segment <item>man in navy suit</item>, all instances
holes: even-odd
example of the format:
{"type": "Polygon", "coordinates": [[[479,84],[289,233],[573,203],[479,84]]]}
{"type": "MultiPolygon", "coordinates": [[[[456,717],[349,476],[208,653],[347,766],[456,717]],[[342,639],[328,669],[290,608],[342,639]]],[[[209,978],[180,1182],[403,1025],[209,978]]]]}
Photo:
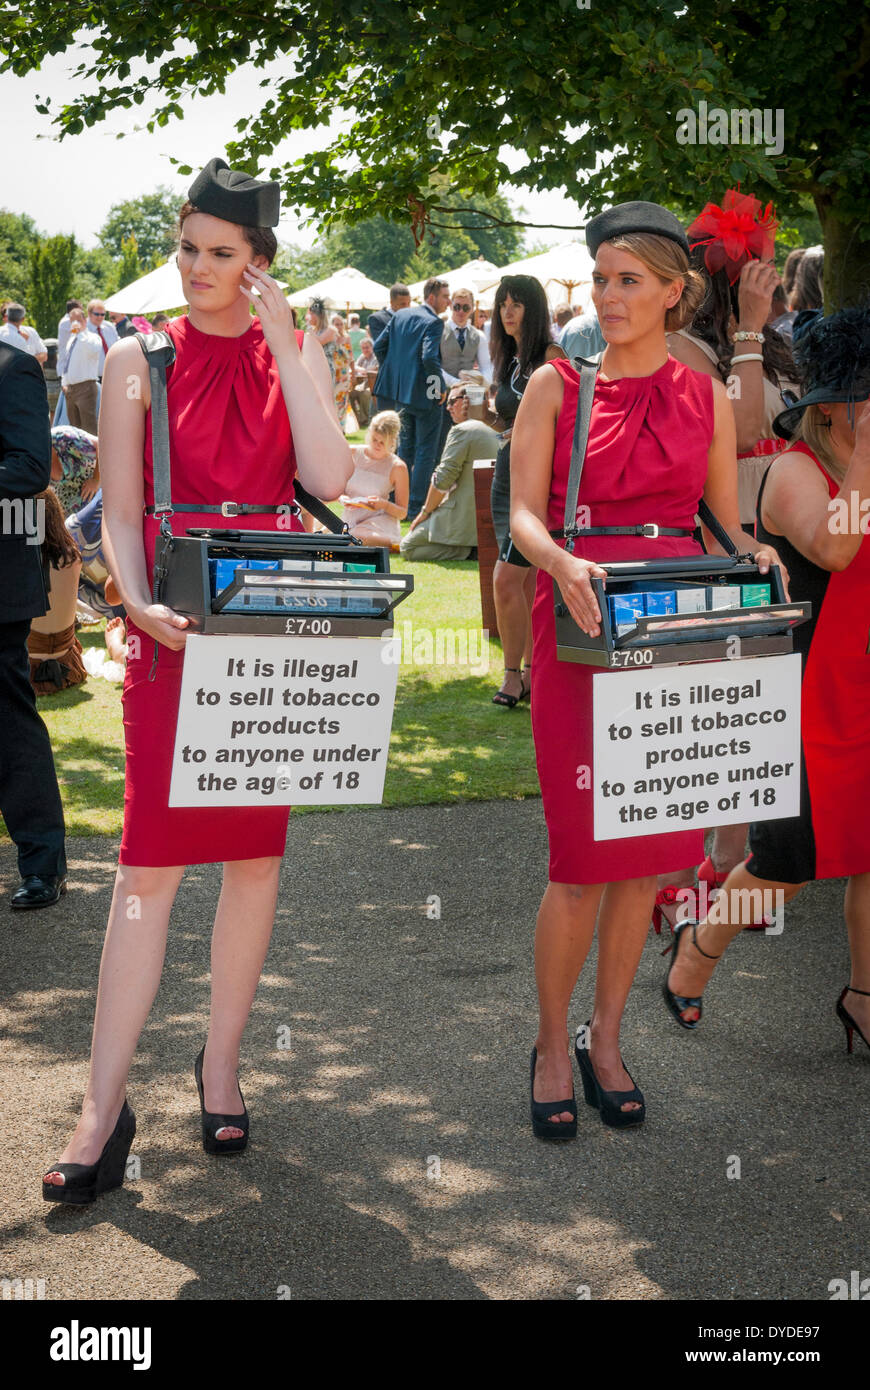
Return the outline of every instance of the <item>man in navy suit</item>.
{"type": "MultiPolygon", "coordinates": [[[[387,325],[397,312],[411,306],[411,296],[409,286],[397,281],[390,289],[390,307],[373,313],[368,317],[367,330],[374,346],[387,325]]],[[[387,397],[379,398],[374,396],[374,412],[398,409],[396,401],[387,397]]],[[[381,365],[375,353],[376,365],[381,365]]]]}
{"type": "Polygon", "coordinates": [[[375,394],[380,402],[384,397],[393,400],[401,411],[402,425],[398,451],[410,472],[409,515],[416,515],[423,507],[432,473],[438,462],[441,426],[441,405],[447,390],[441,367],[441,340],[444,326],[439,316],[448,307],[449,291],[448,282],[432,278],[424,285],[424,302],[421,306],[401,310],[392,317],[373,345],[381,366],[375,384],[375,394]]]}
{"type": "Polygon", "coordinates": [[[374,344],[393,316],[402,309],[410,307],[411,301],[411,296],[409,287],[403,283],[397,282],[391,286],[389,293],[390,299],[390,307],[371,313],[368,320],[367,330],[374,344]]]}
{"type": "Polygon", "coordinates": [[[26,641],[32,618],[46,613],[47,599],[40,542],[44,534],[44,509],[41,523],[36,496],[50,485],[51,455],[47,391],[42,369],[33,357],[6,343],[0,343],[0,608],[0,810],[16,849],[22,882],[10,901],[15,909],[42,908],[56,903],[66,888],[63,814],[49,736],[36,707],[26,641]]]}

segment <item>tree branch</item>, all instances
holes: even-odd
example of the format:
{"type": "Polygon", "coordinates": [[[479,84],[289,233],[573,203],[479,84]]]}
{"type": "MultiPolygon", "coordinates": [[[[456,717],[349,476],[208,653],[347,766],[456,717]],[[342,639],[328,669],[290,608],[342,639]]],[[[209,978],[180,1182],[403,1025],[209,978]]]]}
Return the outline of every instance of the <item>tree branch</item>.
{"type": "MultiPolygon", "coordinates": [[[[518,226],[545,229],[584,230],[586,224],[544,224],[516,219],[504,219],[484,210],[480,210],[470,207],[452,208],[441,205],[433,205],[433,211],[449,213],[455,211],[473,213],[477,216],[488,218],[491,223],[502,226],[518,226]]],[[[480,230],[480,224],[440,223],[430,221],[429,225],[451,229],[455,228],[468,228],[480,230]]]]}

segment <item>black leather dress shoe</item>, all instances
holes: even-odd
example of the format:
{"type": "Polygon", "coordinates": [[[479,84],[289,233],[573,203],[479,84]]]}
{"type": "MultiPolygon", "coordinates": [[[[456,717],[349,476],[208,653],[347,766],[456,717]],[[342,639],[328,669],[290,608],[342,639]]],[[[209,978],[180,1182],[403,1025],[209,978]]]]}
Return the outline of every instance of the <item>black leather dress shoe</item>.
{"type": "Polygon", "coordinates": [[[12,897],[10,905],[12,909],[33,909],[55,905],[66,891],[67,882],[65,877],[30,875],[23,879],[21,885],[12,897]]]}

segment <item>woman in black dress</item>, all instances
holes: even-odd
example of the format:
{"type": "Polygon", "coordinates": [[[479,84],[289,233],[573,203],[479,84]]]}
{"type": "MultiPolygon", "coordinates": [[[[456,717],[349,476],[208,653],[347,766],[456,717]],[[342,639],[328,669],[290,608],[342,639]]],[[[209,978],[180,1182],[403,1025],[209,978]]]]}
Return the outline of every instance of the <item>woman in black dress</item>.
{"type": "Polygon", "coordinates": [[[517,275],[503,277],[496,292],[490,340],[496,413],[502,429],[502,443],[497,456],[491,492],[491,511],[500,554],[493,573],[493,589],[497,623],[504,656],[505,676],[501,687],[492,702],[511,709],[530,696],[531,634],[531,607],[535,590],[536,572],[509,538],[510,503],[510,440],[514,418],[532,372],[546,362],[566,354],[551,339],[549,306],[543,287],[534,276],[517,275]]]}

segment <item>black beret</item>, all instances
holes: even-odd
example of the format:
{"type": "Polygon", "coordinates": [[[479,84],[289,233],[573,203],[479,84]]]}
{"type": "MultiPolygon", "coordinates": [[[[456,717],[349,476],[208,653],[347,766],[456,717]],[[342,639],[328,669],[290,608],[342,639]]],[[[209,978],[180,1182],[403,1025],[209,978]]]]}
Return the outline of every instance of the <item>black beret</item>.
{"type": "Polygon", "coordinates": [[[260,182],[242,170],[231,170],[225,161],[216,157],[207,164],[189,188],[188,198],[200,211],[239,225],[251,227],[273,227],[279,223],[280,185],[276,182],[260,182]]]}
{"type": "Polygon", "coordinates": [[[600,213],[586,225],[586,244],[593,257],[602,243],[624,235],[639,233],[647,233],[665,237],[675,242],[689,255],[689,243],[683,226],[671,212],[655,203],[640,201],[633,201],[617,205],[600,213]]]}

